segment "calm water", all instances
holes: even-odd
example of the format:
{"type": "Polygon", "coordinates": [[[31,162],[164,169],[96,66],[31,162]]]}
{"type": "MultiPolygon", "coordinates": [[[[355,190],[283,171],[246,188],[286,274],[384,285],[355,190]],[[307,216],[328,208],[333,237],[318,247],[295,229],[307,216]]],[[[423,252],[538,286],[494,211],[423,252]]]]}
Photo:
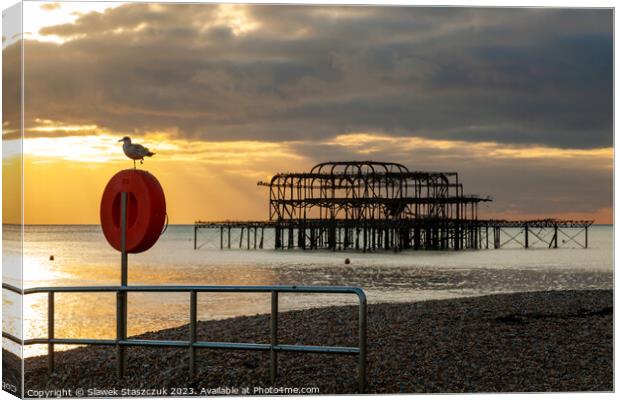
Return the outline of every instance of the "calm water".
{"type": "MultiPolygon", "coordinates": [[[[363,287],[370,303],[412,301],[522,291],[574,289],[612,288],[613,230],[611,226],[593,226],[589,232],[590,248],[535,249],[505,248],[498,250],[377,253],[252,250],[219,250],[219,232],[200,231],[198,250],[193,250],[193,226],[170,226],[156,245],[146,253],[129,256],[129,283],[134,284],[295,285],[346,285],[363,287]],[[347,256],[351,261],[350,266],[343,263],[347,256]]],[[[115,285],[119,283],[120,255],[107,244],[98,226],[27,226],[24,235],[24,286],[115,285]]],[[[113,338],[115,334],[115,294],[59,294],[56,301],[56,337],[113,338]]],[[[129,335],[188,323],[188,294],[129,294],[129,335]]],[[[269,312],[269,296],[264,294],[200,294],[199,319],[215,319],[269,312]]],[[[25,300],[24,331],[26,338],[46,336],[46,295],[28,295],[25,300]]],[[[282,310],[355,303],[355,297],[336,295],[284,295],[280,302],[282,310]]],[[[16,315],[6,315],[3,321],[12,333],[20,334],[16,315]]],[[[26,350],[26,355],[45,354],[45,348],[32,346],[26,350]]],[[[5,270],[4,279],[17,285],[19,278],[5,270]]],[[[17,302],[16,298],[4,291],[3,302],[17,302]]],[[[264,247],[273,248],[273,242],[268,231],[264,247]]],[[[4,228],[5,241],[11,238],[11,228],[4,228]]]]}

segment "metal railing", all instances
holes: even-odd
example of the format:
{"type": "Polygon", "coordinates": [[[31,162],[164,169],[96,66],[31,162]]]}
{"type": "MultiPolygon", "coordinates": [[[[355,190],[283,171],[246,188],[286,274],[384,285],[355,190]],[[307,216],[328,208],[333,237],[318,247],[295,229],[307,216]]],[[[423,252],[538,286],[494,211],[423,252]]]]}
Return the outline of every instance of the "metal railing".
{"type": "Polygon", "coordinates": [[[263,351],[270,351],[270,377],[273,385],[277,377],[278,352],[322,353],[358,356],[358,383],[360,393],[364,393],[366,386],[367,315],[367,303],[364,291],[356,287],[322,286],[87,286],[65,287],[39,287],[22,289],[3,283],[2,288],[23,295],[42,293],[48,293],[48,337],[23,340],[3,331],[3,337],[20,345],[48,344],[48,368],[51,373],[54,368],[54,345],[108,345],[117,347],[117,373],[119,378],[123,376],[126,362],[124,349],[129,346],[174,347],[186,347],[189,352],[189,376],[193,377],[196,372],[196,349],[217,349],[263,351]],[[307,293],[356,294],[359,300],[359,333],[359,347],[315,346],[278,344],[278,293],[307,293]],[[197,294],[206,292],[215,293],[271,293],[271,343],[242,343],[201,341],[197,340],[197,294]],[[125,308],[127,292],[190,292],[189,333],[189,340],[157,340],[129,339],[126,335],[127,308],[125,308]],[[117,339],[88,339],[56,338],[54,332],[54,319],[55,293],[92,293],[115,292],[117,296],[117,339]]]}

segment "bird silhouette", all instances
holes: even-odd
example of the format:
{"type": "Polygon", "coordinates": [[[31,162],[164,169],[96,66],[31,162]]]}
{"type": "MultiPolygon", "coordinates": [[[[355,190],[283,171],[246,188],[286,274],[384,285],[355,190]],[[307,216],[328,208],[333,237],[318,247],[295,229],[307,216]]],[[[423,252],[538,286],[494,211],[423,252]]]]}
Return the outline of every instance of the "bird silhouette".
{"type": "Polygon", "coordinates": [[[123,143],[123,150],[125,155],[129,158],[133,160],[134,165],[134,169],[136,169],[136,160],[140,160],[140,164],[142,164],[145,157],[150,157],[156,154],[152,152],[145,147],[139,144],[132,143],[131,138],[127,136],[118,141],[123,143]]]}

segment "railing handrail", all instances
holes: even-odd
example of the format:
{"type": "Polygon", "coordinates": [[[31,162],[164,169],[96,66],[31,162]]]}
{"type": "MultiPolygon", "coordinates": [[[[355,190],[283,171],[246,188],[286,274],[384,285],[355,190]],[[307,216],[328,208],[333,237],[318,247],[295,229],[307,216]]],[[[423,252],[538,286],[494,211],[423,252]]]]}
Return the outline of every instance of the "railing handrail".
{"type": "Polygon", "coordinates": [[[37,287],[21,289],[10,284],[2,283],[3,288],[16,293],[26,295],[30,294],[55,292],[53,293],[106,292],[191,292],[235,292],[258,293],[268,293],[276,291],[282,293],[292,293],[296,292],[311,293],[350,294],[356,294],[360,300],[366,300],[365,292],[360,288],[345,286],[306,286],[286,285],[264,286],[232,285],[233,286],[209,285],[146,285],[116,286],[75,286],[53,287],[37,287]]]}
{"type": "MultiPolygon", "coordinates": [[[[188,347],[190,352],[190,376],[193,376],[195,369],[195,349],[200,348],[267,351],[271,351],[271,380],[275,381],[277,373],[277,353],[293,351],[300,352],[339,354],[353,354],[359,356],[358,371],[359,392],[364,393],[366,383],[367,301],[365,293],[361,288],[345,286],[305,286],[287,285],[265,286],[229,286],[207,285],[171,285],[155,286],[151,285],[115,286],[79,286],[57,287],[37,287],[22,289],[3,282],[2,288],[21,295],[48,293],[48,338],[20,339],[4,331],[2,337],[21,345],[48,344],[48,369],[53,372],[54,364],[54,344],[116,345],[119,350],[127,346],[188,347]],[[278,293],[316,293],[339,294],[356,294],[359,300],[359,347],[293,345],[279,344],[277,339],[278,313],[278,293]],[[202,292],[233,293],[271,293],[271,343],[242,343],[199,341],[196,336],[197,318],[197,294],[202,292]],[[118,330],[119,317],[124,311],[118,307],[118,298],[129,292],[159,292],[190,293],[190,340],[152,340],[130,339],[118,330]],[[112,340],[106,339],[74,339],[54,337],[54,293],[97,293],[112,292],[117,294],[117,338],[112,340]]],[[[122,352],[119,352],[118,369],[121,376],[124,366],[122,352]]]]}

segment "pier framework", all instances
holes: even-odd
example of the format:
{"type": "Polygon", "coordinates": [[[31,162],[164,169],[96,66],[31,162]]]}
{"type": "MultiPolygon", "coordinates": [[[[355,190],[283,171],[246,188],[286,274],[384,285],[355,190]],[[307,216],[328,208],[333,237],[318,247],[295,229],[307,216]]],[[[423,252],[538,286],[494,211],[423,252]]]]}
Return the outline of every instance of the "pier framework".
{"type": "Polygon", "coordinates": [[[197,221],[194,227],[194,248],[197,248],[197,237],[199,229],[220,229],[220,249],[238,247],[232,242],[239,238],[239,248],[260,249],[265,248],[265,229],[269,230],[273,237],[273,249],[299,248],[306,250],[320,249],[373,251],[378,250],[450,250],[496,248],[517,245],[527,248],[545,246],[549,248],[556,248],[568,243],[588,247],[587,233],[592,221],[574,221],[550,219],[521,221],[483,220],[478,219],[478,205],[483,202],[490,202],[492,198],[465,194],[457,172],[432,172],[410,171],[402,164],[367,161],[320,163],[307,172],[275,174],[269,182],[258,182],[269,189],[269,221],[235,221],[213,222],[197,221]]]}
{"type": "Polygon", "coordinates": [[[404,225],[396,228],[390,224],[372,224],[360,227],[336,221],[326,225],[315,221],[306,221],[302,224],[292,223],[287,224],[265,221],[240,222],[230,221],[213,222],[197,221],[194,226],[194,249],[199,247],[198,232],[203,229],[219,231],[219,249],[243,249],[254,250],[267,248],[312,250],[316,249],[373,251],[388,250],[400,251],[405,250],[437,250],[482,249],[514,247],[527,248],[557,248],[568,247],[587,248],[589,243],[588,230],[593,221],[545,219],[541,220],[507,221],[503,220],[480,220],[461,225],[460,243],[454,244],[456,228],[447,225],[442,229],[435,228],[433,223],[430,227],[404,225]]]}

